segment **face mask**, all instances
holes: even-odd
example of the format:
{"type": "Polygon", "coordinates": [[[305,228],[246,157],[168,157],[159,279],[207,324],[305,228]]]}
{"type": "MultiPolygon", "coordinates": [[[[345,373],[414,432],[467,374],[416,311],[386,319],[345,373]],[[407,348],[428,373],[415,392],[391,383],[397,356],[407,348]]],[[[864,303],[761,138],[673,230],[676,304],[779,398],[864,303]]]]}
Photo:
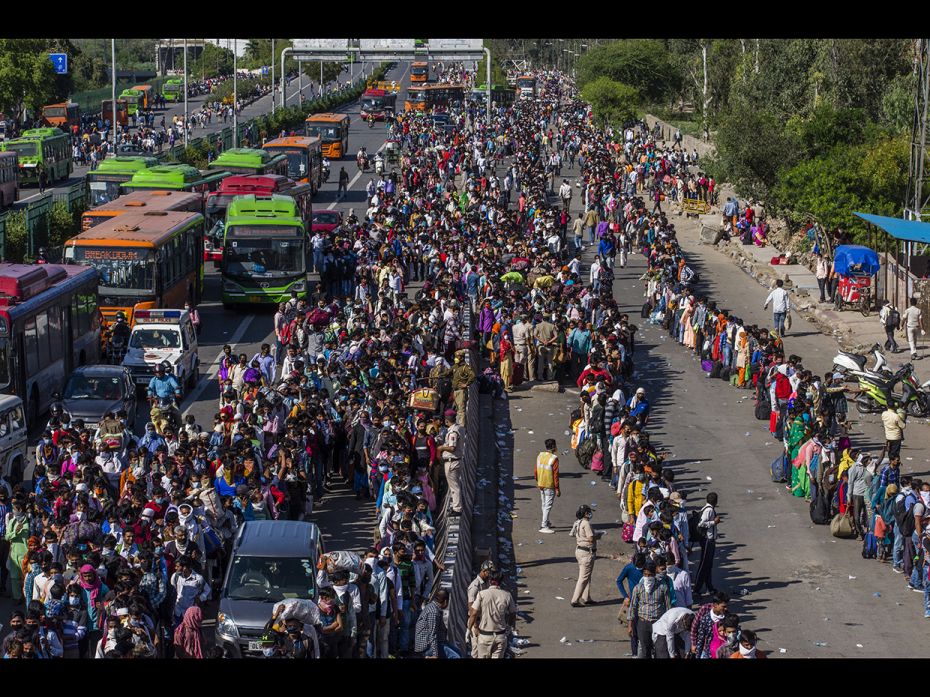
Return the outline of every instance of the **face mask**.
{"type": "Polygon", "coordinates": [[[647,592],[651,592],[653,590],[655,583],[655,577],[649,576],[650,577],[644,576],[643,581],[644,587],[647,592]]]}
{"type": "Polygon", "coordinates": [[[86,515],[87,514],[83,511],[77,511],[76,516],[77,520],[82,521],[85,519],[86,515]]]}
{"type": "Polygon", "coordinates": [[[110,557],[114,556],[115,552],[115,549],[111,549],[105,548],[102,553],[104,557],[110,557]]]}
{"type": "Polygon", "coordinates": [[[930,491],[921,491],[920,494],[921,499],[925,506],[930,504],[930,491]]]}
{"type": "Polygon", "coordinates": [[[663,581],[665,580],[667,576],[667,572],[658,572],[656,575],[656,579],[659,581],[663,581]]]}
{"type": "Polygon", "coordinates": [[[271,648],[266,648],[262,650],[263,656],[267,658],[273,657],[273,656],[275,652],[273,647],[269,647],[271,648]]]}
{"type": "Polygon", "coordinates": [[[712,610],[711,609],[710,613],[712,621],[716,623],[722,621],[724,617],[724,615],[719,615],[712,610]]]}
{"type": "Polygon", "coordinates": [[[157,556],[161,556],[163,553],[163,547],[154,547],[154,554],[157,556]]]}
{"type": "Polygon", "coordinates": [[[79,606],[80,604],[80,597],[78,596],[69,596],[68,599],[68,604],[71,606],[79,606]]]}
{"type": "Polygon", "coordinates": [[[745,658],[755,658],[756,651],[756,647],[748,648],[741,644],[740,643],[739,650],[741,655],[745,658]]]}

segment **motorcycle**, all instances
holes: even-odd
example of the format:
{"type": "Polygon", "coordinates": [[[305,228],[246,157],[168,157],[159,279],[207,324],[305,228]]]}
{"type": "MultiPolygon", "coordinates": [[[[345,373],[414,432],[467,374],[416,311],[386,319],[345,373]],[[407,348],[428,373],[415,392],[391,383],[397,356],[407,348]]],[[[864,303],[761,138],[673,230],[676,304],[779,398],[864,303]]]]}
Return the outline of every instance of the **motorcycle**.
{"type": "Polygon", "coordinates": [[[375,172],[378,176],[384,173],[384,162],[382,158],[376,158],[374,163],[375,167],[375,172]]]}
{"type": "Polygon", "coordinates": [[[907,363],[890,376],[869,373],[857,370],[853,375],[859,381],[859,394],[855,397],[856,409],[860,414],[879,413],[886,409],[890,401],[901,405],[909,415],[924,416],[930,413],[930,401],[926,392],[921,389],[913,375],[913,364],[907,363]],[[893,391],[898,382],[902,382],[902,391],[899,395],[893,391]]]}
{"type": "Polygon", "coordinates": [[[330,176],[330,171],[331,167],[328,163],[322,166],[322,181],[327,182],[330,176]]]}
{"type": "Polygon", "coordinates": [[[113,332],[107,343],[107,349],[106,353],[107,359],[110,364],[117,365],[121,364],[128,348],[128,336],[118,332],[113,332]]]}
{"type": "Polygon", "coordinates": [[[151,398],[152,406],[150,412],[150,420],[154,425],[157,433],[163,435],[166,428],[170,427],[176,432],[180,429],[182,422],[180,412],[173,398],[151,398]]]}
{"type": "Polygon", "coordinates": [[[363,154],[357,155],[357,165],[359,170],[363,171],[367,171],[369,167],[368,157],[363,154]]]}
{"type": "Polygon", "coordinates": [[[375,124],[375,118],[373,115],[369,115],[366,119],[369,129],[373,129],[373,128],[375,124]]]}
{"type": "Polygon", "coordinates": [[[876,343],[869,350],[875,361],[871,369],[865,368],[868,359],[866,355],[841,351],[833,358],[833,371],[845,374],[863,372],[878,376],[887,376],[891,374],[887,361],[881,350],[880,346],[876,343]]]}

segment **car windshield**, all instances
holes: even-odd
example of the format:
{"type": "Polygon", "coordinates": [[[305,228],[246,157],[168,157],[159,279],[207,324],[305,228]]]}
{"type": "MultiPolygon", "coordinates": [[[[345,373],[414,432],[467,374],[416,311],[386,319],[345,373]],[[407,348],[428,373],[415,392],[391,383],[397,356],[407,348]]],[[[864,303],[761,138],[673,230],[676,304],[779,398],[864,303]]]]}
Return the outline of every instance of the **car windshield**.
{"type": "Polygon", "coordinates": [[[129,346],[135,349],[173,349],[180,348],[181,342],[180,331],[169,329],[152,329],[138,328],[133,331],[129,346]]]}
{"type": "Polygon", "coordinates": [[[334,213],[318,213],[313,215],[313,223],[322,224],[337,224],[339,220],[338,214],[334,213]]]}
{"type": "Polygon", "coordinates": [[[233,562],[229,577],[228,598],[234,600],[250,600],[270,602],[278,602],[287,598],[313,599],[315,571],[312,561],[308,558],[288,558],[237,556],[233,562]]]}
{"type": "Polygon", "coordinates": [[[100,377],[77,374],[69,377],[63,396],[67,400],[118,400],[123,398],[120,377],[100,377]]]}

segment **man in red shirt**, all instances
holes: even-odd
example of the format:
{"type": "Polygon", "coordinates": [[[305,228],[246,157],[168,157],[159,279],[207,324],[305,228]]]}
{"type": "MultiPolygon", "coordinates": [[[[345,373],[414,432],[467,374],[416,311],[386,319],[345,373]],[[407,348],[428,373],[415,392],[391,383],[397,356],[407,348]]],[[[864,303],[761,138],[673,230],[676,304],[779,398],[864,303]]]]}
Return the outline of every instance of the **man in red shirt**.
{"type": "Polygon", "coordinates": [[[608,386],[611,384],[612,379],[610,373],[605,369],[600,366],[600,362],[596,359],[592,359],[588,367],[584,369],[577,380],[576,385],[580,388],[584,385],[589,375],[593,377],[595,382],[599,379],[603,379],[608,386]]]}

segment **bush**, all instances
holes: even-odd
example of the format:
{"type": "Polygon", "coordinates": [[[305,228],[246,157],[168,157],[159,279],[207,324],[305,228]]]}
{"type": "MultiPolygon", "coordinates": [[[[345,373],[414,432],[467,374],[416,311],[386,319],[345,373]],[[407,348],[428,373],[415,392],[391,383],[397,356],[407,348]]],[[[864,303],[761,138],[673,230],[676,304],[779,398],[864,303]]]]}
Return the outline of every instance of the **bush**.
{"type": "Polygon", "coordinates": [[[84,207],[76,203],[73,209],[68,209],[68,204],[62,201],[55,201],[52,206],[50,214],[48,244],[49,248],[57,248],[63,246],[66,241],[80,232],[80,220],[84,207]]]}
{"type": "Polygon", "coordinates": [[[27,231],[24,211],[20,210],[18,211],[10,211],[7,215],[5,229],[5,257],[7,261],[16,262],[22,262],[27,250],[27,231]]]}

